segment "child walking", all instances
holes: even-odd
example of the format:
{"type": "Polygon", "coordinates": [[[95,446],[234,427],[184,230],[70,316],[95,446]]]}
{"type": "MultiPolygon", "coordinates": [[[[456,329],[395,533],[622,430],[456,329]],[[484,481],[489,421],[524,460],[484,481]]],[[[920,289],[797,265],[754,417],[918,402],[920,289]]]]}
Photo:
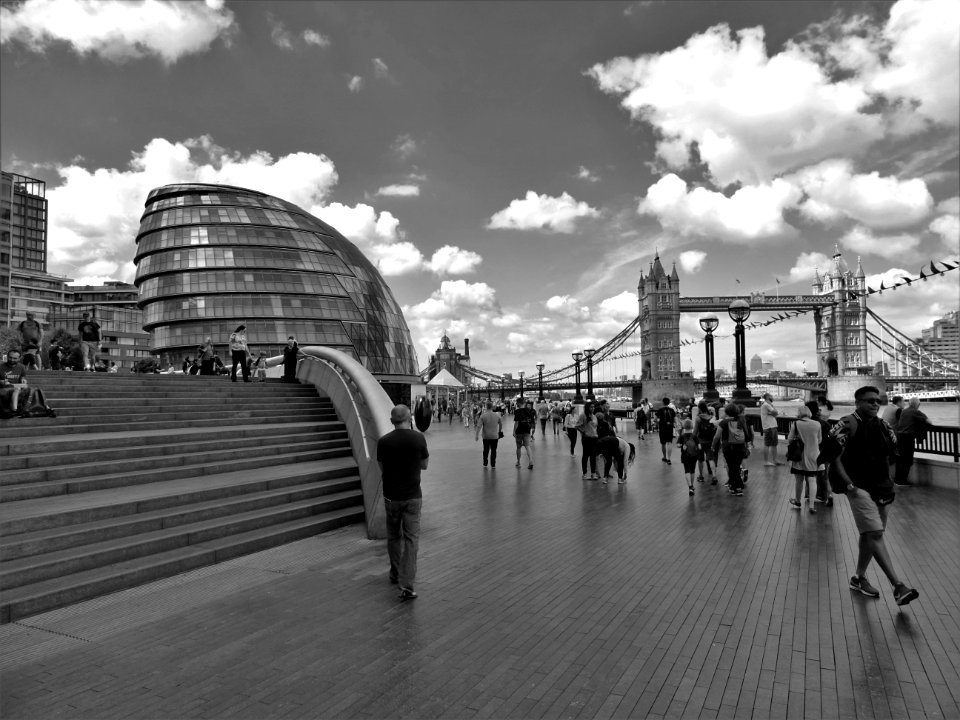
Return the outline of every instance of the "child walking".
{"type": "Polygon", "coordinates": [[[261,350],[255,362],[255,367],[257,379],[260,382],[265,382],[267,377],[267,367],[266,363],[267,359],[266,351],[261,350]]]}
{"type": "Polygon", "coordinates": [[[695,494],[694,485],[694,477],[700,455],[700,444],[694,430],[694,421],[688,418],[683,421],[679,438],[677,444],[681,450],[681,461],[683,465],[688,487],[688,493],[691,497],[695,494]]]}

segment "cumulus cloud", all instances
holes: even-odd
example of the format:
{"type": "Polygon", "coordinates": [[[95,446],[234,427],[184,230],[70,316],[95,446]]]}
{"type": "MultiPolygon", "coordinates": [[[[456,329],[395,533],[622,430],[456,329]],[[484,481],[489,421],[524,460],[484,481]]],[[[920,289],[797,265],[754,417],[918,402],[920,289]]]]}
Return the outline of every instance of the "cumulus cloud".
{"type": "Polygon", "coordinates": [[[953,256],[960,250],[960,217],[956,214],[943,215],[933,220],[929,226],[929,230],[937,235],[941,239],[944,249],[953,256]]]}
{"type": "Polygon", "coordinates": [[[331,46],[331,39],[327,36],[313,29],[309,29],[303,30],[302,37],[306,44],[324,48],[331,46]]]}
{"type": "Polygon", "coordinates": [[[294,153],[277,158],[259,150],[246,156],[223,149],[206,136],[177,142],[158,138],[149,142],[141,152],[134,153],[127,168],[119,169],[100,168],[91,170],[76,163],[55,168],[62,184],[48,189],[49,213],[48,244],[51,270],[69,275],[104,276],[103,265],[91,270],[90,263],[99,260],[115,264],[119,280],[130,281],[133,277],[130,261],[134,254],[134,242],[147,193],[154,187],[175,182],[201,182],[233,184],[267,192],[303,206],[321,202],[337,181],[337,173],[331,160],[322,154],[294,153]],[[90,197],[98,197],[97,203],[90,203],[90,197]]]}
{"type": "Polygon", "coordinates": [[[395,139],[391,145],[391,151],[395,153],[401,160],[405,160],[412,156],[419,148],[417,141],[409,134],[401,134],[395,139]]]}
{"type": "Polygon", "coordinates": [[[960,104],[960,34],[956,31],[960,24],[960,5],[952,0],[901,0],[891,7],[889,18],[881,33],[888,46],[887,62],[876,69],[868,79],[870,89],[892,98],[904,99],[914,106],[916,112],[934,122],[955,127],[960,121],[957,109],[960,104]]]}
{"type": "Polygon", "coordinates": [[[235,27],[233,12],[225,7],[222,0],[208,0],[204,3],[162,2],[155,0],[29,0],[21,3],[0,6],[0,44],[19,43],[34,52],[42,53],[55,43],[65,43],[80,55],[95,54],[113,63],[153,56],[170,65],[185,56],[207,51],[218,38],[228,42],[235,27]]]}
{"type": "Polygon", "coordinates": [[[956,197],[949,198],[942,201],[937,205],[936,209],[938,213],[945,213],[957,215],[960,215],[960,196],[954,196],[956,197]]]}
{"type": "Polygon", "coordinates": [[[696,273],[702,268],[708,253],[698,250],[683,251],[678,255],[678,260],[681,267],[686,273],[696,273]]]}
{"type": "Polygon", "coordinates": [[[267,22],[270,27],[271,33],[271,40],[278,48],[289,50],[293,49],[293,38],[282,22],[271,13],[267,11],[266,16],[267,22]]]}
{"type": "Polygon", "coordinates": [[[577,178],[583,180],[587,182],[594,183],[598,182],[601,179],[597,175],[587,168],[581,165],[579,168],[577,175],[577,178]]]}
{"type": "Polygon", "coordinates": [[[349,78],[348,83],[348,88],[350,92],[355,94],[360,92],[363,86],[363,77],[355,75],[349,78]]]}
{"type": "Polygon", "coordinates": [[[869,229],[862,226],[856,226],[847,232],[840,240],[841,245],[862,255],[877,255],[888,259],[901,258],[905,255],[909,255],[915,252],[920,243],[920,237],[909,234],[902,234],[883,236],[875,236],[869,229]]]}
{"type": "Polygon", "coordinates": [[[827,255],[817,252],[811,252],[807,253],[802,253],[798,256],[794,265],[789,272],[789,281],[794,282],[808,280],[813,280],[818,269],[823,273],[827,270],[830,265],[831,261],[827,255]]]}
{"type": "Polygon", "coordinates": [[[828,222],[845,217],[855,220],[873,228],[907,227],[923,220],[929,215],[933,207],[933,199],[922,179],[900,180],[891,176],[881,177],[878,172],[855,174],[850,160],[832,159],[804,169],[787,178],[801,188],[807,196],[799,208],[809,217],[828,222]]]}
{"type": "Polygon", "coordinates": [[[419,196],[420,192],[419,186],[410,184],[394,184],[381,187],[375,192],[379,196],[402,197],[415,197],[419,196]]]}
{"type": "Polygon", "coordinates": [[[581,304],[577,298],[567,295],[557,295],[548,299],[545,304],[546,309],[551,312],[573,320],[584,320],[589,318],[590,314],[588,306],[581,304]]]}
{"type": "Polygon", "coordinates": [[[614,319],[620,321],[629,321],[636,317],[639,311],[638,299],[635,292],[625,291],[616,296],[604,299],[600,302],[598,316],[608,319],[614,319]]]}
{"type": "Polygon", "coordinates": [[[801,196],[800,190],[790,183],[779,178],[766,185],[742,187],[729,197],[699,186],[689,190],[687,184],[675,174],[668,174],[648,189],[646,197],[639,202],[638,213],[655,216],[664,228],[688,235],[718,238],[732,242],[749,244],[756,240],[796,235],[796,230],[784,220],[783,211],[797,203],[801,196]]]}
{"type": "Polygon", "coordinates": [[[367,247],[364,251],[384,277],[404,275],[419,270],[425,261],[421,252],[411,243],[407,241],[402,241],[397,243],[373,245],[367,247]]]}
{"type": "Polygon", "coordinates": [[[578,202],[565,191],[560,197],[551,197],[545,194],[539,195],[533,191],[528,191],[523,199],[512,200],[508,207],[495,213],[487,224],[487,229],[541,230],[554,233],[571,233],[575,231],[577,221],[586,218],[595,218],[600,215],[599,211],[591,207],[586,202],[578,202]]]}
{"type": "Polygon", "coordinates": [[[686,167],[693,146],[720,186],[741,182],[749,184],[764,183],[786,171],[841,154],[858,152],[883,135],[882,119],[863,111],[873,101],[861,84],[850,80],[831,80],[813,58],[791,45],[772,57],[767,55],[763,28],[750,28],[734,33],[723,23],[689,38],[683,46],[667,52],[630,58],[620,57],[593,66],[588,72],[602,91],[621,98],[621,104],[634,118],[650,123],[661,137],[657,153],[669,168],[686,167]]]}
{"type": "Polygon", "coordinates": [[[482,257],[477,253],[454,246],[446,245],[435,251],[428,264],[429,270],[439,275],[460,275],[473,273],[482,261],[482,257]]]}

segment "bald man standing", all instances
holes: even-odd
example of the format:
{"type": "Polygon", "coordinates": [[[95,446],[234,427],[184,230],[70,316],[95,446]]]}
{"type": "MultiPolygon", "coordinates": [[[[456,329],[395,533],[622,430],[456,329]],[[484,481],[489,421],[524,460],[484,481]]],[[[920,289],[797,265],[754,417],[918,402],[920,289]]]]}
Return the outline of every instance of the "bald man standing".
{"type": "Polygon", "coordinates": [[[391,419],[394,429],[379,439],[377,446],[377,461],[381,472],[386,518],[388,554],[390,561],[389,579],[392,584],[400,584],[400,600],[413,599],[417,597],[414,587],[416,573],[422,499],[421,485],[421,471],[427,469],[429,454],[425,438],[422,433],[412,428],[412,414],[408,406],[400,404],[391,410],[391,419]]]}

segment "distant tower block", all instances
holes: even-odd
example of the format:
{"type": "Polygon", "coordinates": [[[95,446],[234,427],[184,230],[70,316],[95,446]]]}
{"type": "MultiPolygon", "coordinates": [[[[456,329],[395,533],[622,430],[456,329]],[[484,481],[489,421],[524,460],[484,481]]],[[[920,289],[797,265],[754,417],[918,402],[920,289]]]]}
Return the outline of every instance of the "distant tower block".
{"type": "Polygon", "coordinates": [[[822,376],[857,375],[868,363],[867,351],[865,275],[859,257],[856,273],[850,270],[837,247],[833,259],[833,266],[828,274],[822,276],[818,270],[812,286],[816,295],[832,295],[835,304],[827,308],[815,310],[814,316],[817,344],[818,374],[822,376]]]}
{"type": "Polygon", "coordinates": [[[645,277],[641,271],[638,288],[641,341],[641,358],[642,380],[680,378],[680,352],[679,329],[680,312],[679,299],[679,280],[675,265],[669,275],[664,272],[658,253],[645,277]]]}

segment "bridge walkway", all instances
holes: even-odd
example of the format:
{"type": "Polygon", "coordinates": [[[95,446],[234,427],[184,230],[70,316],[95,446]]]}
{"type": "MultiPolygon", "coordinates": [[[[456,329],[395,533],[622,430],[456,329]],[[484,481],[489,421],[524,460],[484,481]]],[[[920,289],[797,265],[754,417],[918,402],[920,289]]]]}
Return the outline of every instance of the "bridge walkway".
{"type": "Polygon", "coordinates": [[[869,576],[884,594],[877,601],[852,593],[846,585],[855,563],[856,531],[845,499],[815,515],[795,512],[786,501],[793,483],[784,468],[764,468],[755,452],[745,497],[731,498],[720,486],[698,485],[695,497],[688,497],[680,464],[663,465],[653,440],[641,444],[626,486],[584,483],[563,437],[537,438],[535,469],[517,469],[505,440],[497,470],[483,470],[473,432],[444,422],[427,431],[433,459],[427,472],[417,600],[400,603],[388,582],[385,544],[366,540],[362,528],[346,528],[0,627],[1,715],[5,718],[751,718],[960,718],[960,498],[956,491],[934,488],[903,489],[892,509],[888,537],[894,564],[922,592],[919,600],[900,610],[875,566],[869,576]]]}

